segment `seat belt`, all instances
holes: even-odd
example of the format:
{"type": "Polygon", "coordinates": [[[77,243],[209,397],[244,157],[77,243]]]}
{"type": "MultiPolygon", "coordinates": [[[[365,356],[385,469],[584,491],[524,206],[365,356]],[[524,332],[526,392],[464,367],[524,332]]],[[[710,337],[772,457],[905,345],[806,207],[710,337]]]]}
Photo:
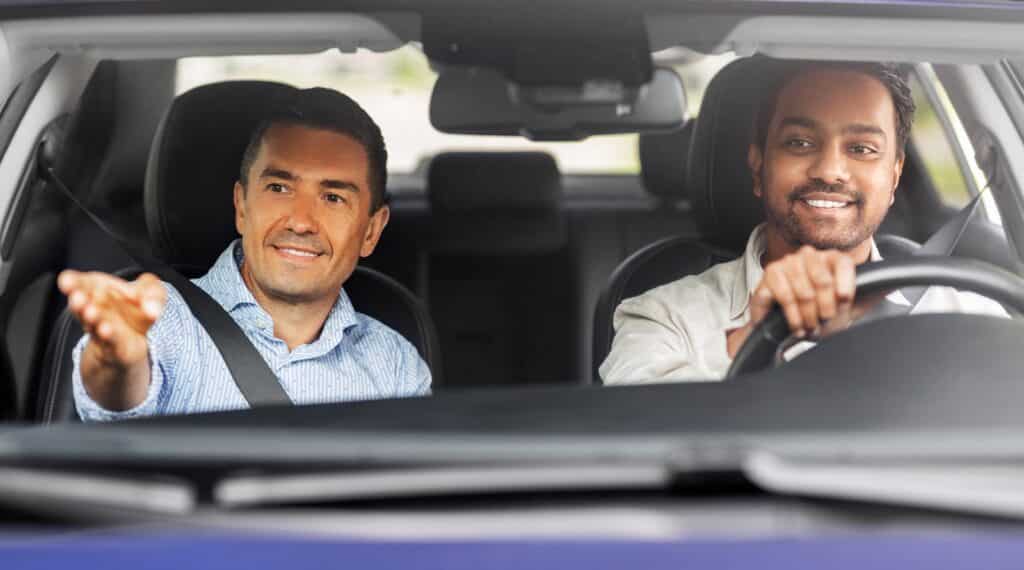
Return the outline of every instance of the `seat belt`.
{"type": "Polygon", "coordinates": [[[51,183],[84,214],[105,235],[120,246],[128,256],[144,270],[153,273],[174,287],[181,295],[194,316],[209,335],[228,368],[232,378],[250,407],[290,404],[291,400],[276,376],[236,322],[219,303],[208,294],[166,263],[139,250],[91,211],[70,191],[57,174],[53,165],[55,152],[48,147],[53,142],[45,140],[38,146],[36,159],[40,176],[51,183]]]}
{"type": "MultiPolygon", "coordinates": [[[[951,256],[955,250],[966,229],[978,210],[982,198],[989,188],[985,187],[977,195],[952,218],[945,223],[917,249],[913,252],[911,256],[951,256]]],[[[910,305],[900,305],[889,302],[884,303],[871,313],[873,317],[890,316],[910,313],[918,306],[928,287],[909,287],[899,290],[908,301],[910,305]]]]}

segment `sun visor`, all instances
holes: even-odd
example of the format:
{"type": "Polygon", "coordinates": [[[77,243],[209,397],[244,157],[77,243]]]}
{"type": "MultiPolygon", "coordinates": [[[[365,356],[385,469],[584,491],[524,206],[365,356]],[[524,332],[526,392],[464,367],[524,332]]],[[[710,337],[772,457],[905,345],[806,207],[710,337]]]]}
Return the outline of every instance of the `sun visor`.
{"type": "Polygon", "coordinates": [[[441,132],[460,134],[523,136],[533,140],[580,140],[592,135],[674,130],[684,125],[686,104],[682,82],[676,73],[667,69],[656,69],[649,83],[633,87],[614,80],[592,80],[577,86],[555,85],[542,86],[517,84],[509,81],[498,71],[486,68],[451,67],[443,70],[434,87],[430,104],[430,121],[441,132]]]}

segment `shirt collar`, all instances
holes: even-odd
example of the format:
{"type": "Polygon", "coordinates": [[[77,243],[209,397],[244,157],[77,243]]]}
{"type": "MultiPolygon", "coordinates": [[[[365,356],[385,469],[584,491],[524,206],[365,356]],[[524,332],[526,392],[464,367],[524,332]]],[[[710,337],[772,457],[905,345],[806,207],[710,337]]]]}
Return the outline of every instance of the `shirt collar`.
{"type": "MultiPolygon", "coordinates": [[[[267,312],[260,306],[244,281],[241,274],[241,267],[244,260],[244,252],[240,239],[236,239],[222,252],[209,271],[200,281],[205,281],[203,289],[207,291],[225,310],[234,315],[238,311],[254,311],[253,319],[257,328],[273,330],[273,321],[267,312]]],[[[319,338],[310,345],[333,347],[340,342],[346,331],[358,324],[356,312],[346,292],[342,289],[326,320],[319,338]]],[[[246,320],[239,315],[235,315],[236,320],[246,320]]]]}
{"type": "MultiPolygon", "coordinates": [[[[764,233],[764,224],[760,224],[754,229],[749,238],[744,253],[742,263],[734,279],[730,309],[730,319],[735,320],[739,319],[745,315],[748,309],[750,296],[760,282],[763,276],[763,268],[761,260],[766,248],[764,233]]],[[[872,238],[871,245],[870,261],[880,261],[882,258],[876,244],[872,238]]]]}
{"type": "Polygon", "coordinates": [[[241,240],[236,239],[221,253],[209,271],[202,279],[209,286],[204,288],[226,311],[231,312],[240,306],[250,305],[258,306],[257,302],[243,280],[240,270],[244,256],[241,240]]]}

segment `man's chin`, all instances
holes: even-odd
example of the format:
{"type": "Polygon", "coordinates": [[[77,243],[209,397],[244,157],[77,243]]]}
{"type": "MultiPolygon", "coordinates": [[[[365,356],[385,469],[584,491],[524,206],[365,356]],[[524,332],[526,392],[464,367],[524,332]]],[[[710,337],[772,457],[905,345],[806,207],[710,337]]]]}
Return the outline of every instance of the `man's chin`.
{"type": "Polygon", "coordinates": [[[861,245],[865,240],[870,238],[872,234],[855,228],[826,228],[815,225],[814,227],[799,226],[795,228],[789,228],[793,243],[798,246],[809,245],[820,250],[831,250],[850,251],[861,245]]]}
{"type": "Polygon", "coordinates": [[[815,235],[811,236],[804,236],[798,239],[799,245],[809,245],[820,250],[829,250],[850,251],[855,249],[863,243],[865,239],[858,236],[854,237],[846,236],[815,235]]]}
{"type": "Polygon", "coordinates": [[[297,289],[293,287],[268,287],[266,290],[268,296],[282,302],[294,305],[307,304],[321,299],[324,295],[322,291],[317,291],[305,289],[297,289]]]}

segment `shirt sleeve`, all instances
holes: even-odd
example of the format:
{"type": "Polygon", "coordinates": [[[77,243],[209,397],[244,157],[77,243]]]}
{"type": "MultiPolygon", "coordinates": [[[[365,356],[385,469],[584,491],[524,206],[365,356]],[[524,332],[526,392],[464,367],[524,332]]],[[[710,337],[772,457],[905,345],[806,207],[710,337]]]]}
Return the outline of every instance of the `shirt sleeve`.
{"type": "Polygon", "coordinates": [[[398,346],[397,355],[398,353],[396,376],[399,380],[394,397],[424,396],[431,393],[432,378],[430,369],[426,362],[422,359],[415,347],[397,333],[393,333],[398,346]]]}
{"type": "Polygon", "coordinates": [[[181,331],[184,301],[173,288],[165,284],[168,291],[168,300],[164,312],[147,334],[149,349],[150,371],[150,382],[146,397],[140,404],[128,410],[118,411],[108,410],[96,402],[88,393],[82,380],[80,369],[82,353],[89,340],[89,335],[85,335],[79,340],[72,353],[73,366],[72,375],[74,400],[79,417],[85,422],[114,421],[168,413],[168,404],[171,400],[170,392],[174,385],[173,373],[176,349],[175,343],[183,342],[181,331]]]}
{"type": "Polygon", "coordinates": [[[918,314],[940,312],[954,312],[992,316],[1006,318],[1010,318],[1009,313],[998,302],[977,293],[962,291],[946,287],[929,287],[912,312],[912,314],[918,314]]]}
{"type": "Polygon", "coordinates": [[[73,392],[77,411],[80,418],[86,422],[114,421],[159,414],[158,405],[159,397],[165,384],[165,379],[158,355],[151,338],[149,342],[150,382],[146,398],[138,405],[128,410],[118,411],[108,410],[96,402],[88,393],[83,382],[80,370],[81,355],[89,340],[89,335],[84,335],[73,350],[73,392]]]}
{"type": "Polygon", "coordinates": [[[670,287],[652,290],[640,296],[625,300],[616,309],[613,319],[615,334],[609,354],[598,370],[604,384],[638,384],[677,381],[705,381],[721,379],[730,361],[727,354],[725,332],[703,309],[711,310],[712,302],[702,297],[700,290],[687,287],[677,290],[670,287]]]}

